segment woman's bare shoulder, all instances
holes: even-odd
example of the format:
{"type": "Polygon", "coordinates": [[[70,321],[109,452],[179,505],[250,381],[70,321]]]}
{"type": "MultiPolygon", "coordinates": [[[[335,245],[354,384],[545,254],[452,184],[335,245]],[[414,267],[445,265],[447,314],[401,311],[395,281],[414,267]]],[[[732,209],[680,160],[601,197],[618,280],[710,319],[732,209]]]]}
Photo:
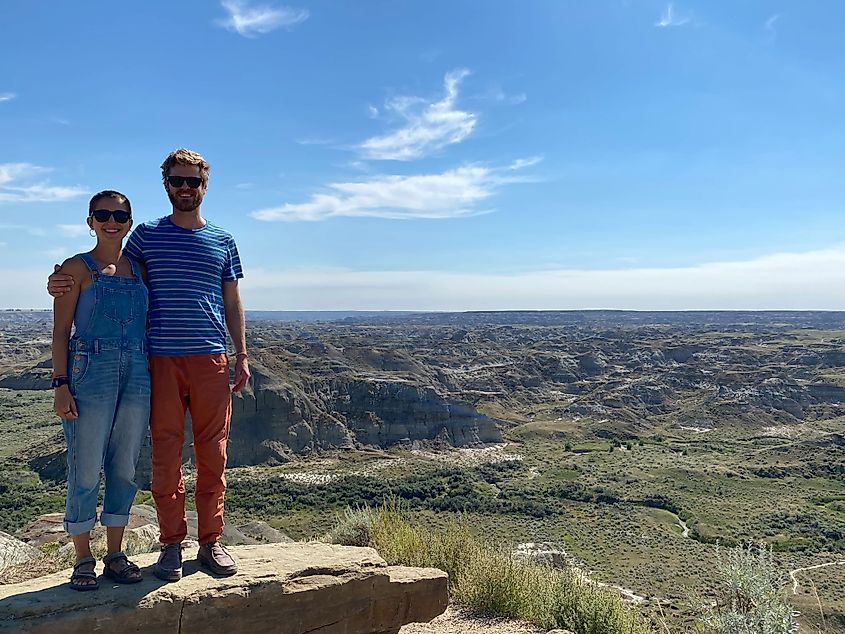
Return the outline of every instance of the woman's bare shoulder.
{"type": "Polygon", "coordinates": [[[74,276],[78,274],[84,274],[88,268],[81,256],[77,254],[65,260],[62,264],[58,272],[68,274],[74,276]]]}

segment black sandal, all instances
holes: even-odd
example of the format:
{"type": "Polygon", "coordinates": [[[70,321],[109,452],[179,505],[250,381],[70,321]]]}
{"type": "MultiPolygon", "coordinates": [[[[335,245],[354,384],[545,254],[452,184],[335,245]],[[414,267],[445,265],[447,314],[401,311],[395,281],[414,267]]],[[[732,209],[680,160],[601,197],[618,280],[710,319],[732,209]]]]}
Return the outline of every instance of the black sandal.
{"type": "Polygon", "coordinates": [[[118,583],[125,584],[139,583],[142,579],[139,567],[135,564],[129,561],[126,555],[123,552],[120,551],[107,555],[103,560],[105,566],[103,575],[118,583]],[[117,572],[112,569],[111,563],[119,560],[125,561],[125,565],[117,572]]]}
{"type": "Polygon", "coordinates": [[[97,590],[99,586],[96,573],[93,568],[96,564],[96,560],[93,557],[89,556],[78,561],[73,568],[73,572],[70,579],[69,587],[77,591],[90,591],[97,590]],[[81,566],[92,565],[92,570],[80,570],[81,566]],[[95,583],[78,583],[83,580],[93,580],[95,583]]]}

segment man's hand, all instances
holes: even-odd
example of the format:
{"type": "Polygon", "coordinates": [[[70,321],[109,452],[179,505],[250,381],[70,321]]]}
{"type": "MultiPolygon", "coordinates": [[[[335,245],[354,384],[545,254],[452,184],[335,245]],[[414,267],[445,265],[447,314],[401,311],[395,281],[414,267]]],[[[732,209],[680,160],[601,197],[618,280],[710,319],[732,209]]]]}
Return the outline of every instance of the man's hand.
{"type": "Polygon", "coordinates": [[[47,286],[47,292],[53,297],[60,297],[70,291],[74,284],[74,278],[71,276],[66,274],[58,273],[61,267],[60,265],[54,265],[54,273],[49,276],[47,286]]]}
{"type": "Polygon", "coordinates": [[[78,414],[77,407],[74,399],[66,384],[55,389],[54,396],[54,411],[59,418],[68,419],[78,419],[78,414]]]}
{"type": "Polygon", "coordinates": [[[234,384],[232,388],[232,392],[239,392],[246,386],[251,376],[248,364],[248,359],[245,354],[241,354],[236,357],[235,368],[234,384]]]}

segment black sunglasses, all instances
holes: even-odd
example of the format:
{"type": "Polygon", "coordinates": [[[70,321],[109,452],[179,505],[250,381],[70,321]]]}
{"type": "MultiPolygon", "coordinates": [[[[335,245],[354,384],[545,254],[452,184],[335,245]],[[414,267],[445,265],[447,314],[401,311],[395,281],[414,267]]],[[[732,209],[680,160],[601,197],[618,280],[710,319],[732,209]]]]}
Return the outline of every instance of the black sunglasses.
{"type": "Polygon", "coordinates": [[[131,219],[131,212],[124,210],[97,209],[92,212],[91,215],[97,222],[104,223],[113,217],[116,223],[123,224],[131,219]]]}
{"type": "Polygon", "coordinates": [[[202,178],[198,177],[190,177],[170,175],[167,179],[170,185],[175,188],[180,188],[185,183],[187,183],[188,187],[194,189],[199,188],[202,183],[202,178]]]}

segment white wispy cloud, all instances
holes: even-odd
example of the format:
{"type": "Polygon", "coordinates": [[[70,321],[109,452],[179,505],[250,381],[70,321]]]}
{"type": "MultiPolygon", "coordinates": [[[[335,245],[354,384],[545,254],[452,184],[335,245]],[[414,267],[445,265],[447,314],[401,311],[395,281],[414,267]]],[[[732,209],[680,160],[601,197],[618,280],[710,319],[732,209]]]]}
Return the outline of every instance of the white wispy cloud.
{"type": "Polygon", "coordinates": [[[365,158],[379,160],[412,160],[429,154],[449,145],[461,142],[473,132],[477,122],[477,116],[473,113],[457,109],[456,104],[460,82],[470,73],[467,69],[457,69],[446,74],[444,81],[445,95],[440,101],[430,102],[420,97],[410,96],[400,96],[389,99],[385,104],[385,111],[394,114],[404,120],[404,125],[382,136],[374,136],[360,144],[359,149],[365,158]]]}
{"type": "Polygon", "coordinates": [[[242,285],[242,295],[248,309],[327,310],[499,310],[546,309],[709,310],[718,309],[755,310],[794,309],[845,310],[845,293],[831,293],[831,288],[845,288],[845,246],[837,248],[799,253],[778,253],[747,260],[709,263],[686,267],[666,268],[569,269],[520,272],[516,274],[468,273],[438,270],[392,271],[322,268],[261,269],[252,272],[242,285]]]}
{"type": "Polygon", "coordinates": [[[523,92],[522,93],[514,94],[513,95],[503,94],[497,98],[498,100],[503,103],[510,105],[517,105],[523,103],[527,100],[527,94],[523,92]]]}
{"type": "Polygon", "coordinates": [[[524,92],[512,94],[506,93],[500,85],[493,85],[487,92],[484,97],[505,105],[517,105],[523,103],[527,100],[527,94],[524,92]]]}
{"type": "Polygon", "coordinates": [[[379,109],[376,107],[368,103],[367,108],[367,114],[369,118],[373,119],[378,118],[379,114],[379,109]]]}
{"type": "Polygon", "coordinates": [[[16,98],[18,96],[14,93],[10,92],[3,92],[1,93],[0,94],[0,103],[7,102],[12,100],[16,98]]]}
{"type": "Polygon", "coordinates": [[[305,138],[296,140],[297,144],[306,146],[313,145],[329,145],[335,142],[334,140],[329,138],[315,137],[309,137],[305,138]]]}
{"type": "Polygon", "coordinates": [[[655,23],[655,26],[662,28],[682,26],[691,22],[691,17],[686,15],[680,15],[675,12],[673,4],[669,3],[665,8],[661,16],[659,21],[655,23]]]}
{"type": "Polygon", "coordinates": [[[9,232],[21,231],[34,236],[42,236],[46,235],[46,231],[42,228],[28,225],[12,224],[0,224],[0,231],[9,232]]]}
{"type": "Polygon", "coordinates": [[[306,9],[302,9],[283,6],[257,5],[251,5],[245,0],[221,0],[221,5],[229,15],[225,20],[217,20],[218,24],[245,37],[251,38],[268,33],[280,27],[291,27],[308,19],[309,13],[306,9]]]}
{"type": "Polygon", "coordinates": [[[89,233],[89,227],[83,223],[78,224],[61,224],[57,225],[58,230],[63,236],[70,237],[78,237],[86,235],[89,233]]]}
{"type": "Polygon", "coordinates": [[[442,55],[442,51],[439,49],[433,48],[422,52],[417,57],[422,61],[428,63],[433,63],[442,55]]]}
{"type": "Polygon", "coordinates": [[[19,178],[29,178],[39,176],[50,170],[27,163],[4,163],[0,165],[0,186],[6,185],[19,178]]]}
{"type": "Polygon", "coordinates": [[[775,24],[780,17],[780,14],[774,14],[765,21],[764,25],[764,29],[773,35],[777,34],[776,33],[775,24]]]}
{"type": "Polygon", "coordinates": [[[74,198],[85,194],[87,191],[79,187],[50,186],[44,185],[33,185],[25,187],[6,187],[0,188],[0,202],[17,202],[21,203],[36,202],[58,202],[74,198]]]}
{"type": "Polygon", "coordinates": [[[43,179],[51,169],[27,163],[5,163],[0,165],[0,202],[15,202],[19,203],[36,202],[53,202],[67,200],[85,194],[87,190],[78,186],[57,186],[44,183],[43,179]]]}
{"type": "Polygon", "coordinates": [[[352,160],[339,164],[339,166],[344,168],[353,170],[361,172],[365,172],[369,173],[373,171],[369,162],[358,160],[352,160]]]}
{"type": "Polygon", "coordinates": [[[44,256],[60,261],[69,256],[70,252],[68,248],[59,246],[47,249],[39,252],[44,256]]]}
{"type": "Polygon", "coordinates": [[[527,160],[519,167],[516,162],[506,168],[494,168],[475,165],[467,165],[441,173],[417,175],[379,175],[363,181],[331,183],[325,192],[315,194],[305,203],[286,203],[279,207],[258,210],[250,214],[253,218],[264,221],[318,221],[336,217],[371,217],[387,219],[442,219],[463,217],[488,213],[492,209],[480,207],[503,184],[525,180],[504,172],[533,164],[537,161],[527,160]]]}
{"type": "Polygon", "coordinates": [[[533,157],[525,158],[521,158],[517,159],[508,166],[508,169],[513,170],[518,170],[533,166],[539,163],[544,159],[540,156],[535,156],[533,157]]]}

